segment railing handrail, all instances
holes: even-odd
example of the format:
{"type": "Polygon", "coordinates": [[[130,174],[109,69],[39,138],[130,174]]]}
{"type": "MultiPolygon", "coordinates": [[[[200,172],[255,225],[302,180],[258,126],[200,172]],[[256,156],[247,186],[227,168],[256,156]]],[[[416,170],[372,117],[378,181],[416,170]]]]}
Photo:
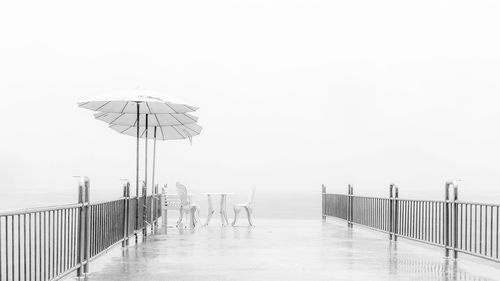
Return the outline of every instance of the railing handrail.
{"type": "MultiPolygon", "coordinates": [[[[454,202],[458,204],[469,204],[486,206],[495,207],[500,207],[500,204],[484,202],[458,200],[452,201],[454,200],[449,200],[427,199],[422,199],[402,198],[392,198],[393,200],[400,201],[406,201],[427,202],[436,202],[434,203],[442,202],[440,203],[447,202],[454,202]]],[[[322,194],[329,195],[351,196],[357,198],[365,198],[382,199],[389,200],[390,198],[383,197],[377,196],[368,196],[352,195],[336,193],[324,193],[322,194]]]]}
{"type": "Polygon", "coordinates": [[[7,216],[11,216],[22,215],[32,213],[43,212],[57,210],[69,209],[74,208],[78,208],[84,205],[83,203],[75,203],[71,204],[66,204],[49,206],[37,207],[27,208],[13,209],[9,209],[0,211],[0,217],[7,216]]]}

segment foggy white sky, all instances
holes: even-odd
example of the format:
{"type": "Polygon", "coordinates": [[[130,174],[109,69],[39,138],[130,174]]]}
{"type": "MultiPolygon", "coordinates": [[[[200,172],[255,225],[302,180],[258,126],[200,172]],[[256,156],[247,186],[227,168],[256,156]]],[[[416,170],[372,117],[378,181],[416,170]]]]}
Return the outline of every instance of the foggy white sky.
{"type": "Polygon", "coordinates": [[[202,108],[197,112],[204,130],[193,142],[167,142],[159,144],[159,183],[184,182],[197,192],[231,190],[239,194],[255,183],[264,201],[291,193],[299,205],[302,197],[318,209],[320,184],[325,183],[330,191],[344,192],[348,183],[355,184],[355,193],[386,195],[389,182],[399,183],[402,197],[441,198],[444,182],[449,179],[461,179],[461,198],[500,200],[499,130],[500,80],[500,4],[496,1],[345,1],[313,0],[294,1],[276,0],[205,1],[3,1],[0,5],[0,112],[2,128],[0,152],[0,188],[6,192],[50,192],[70,189],[73,197],[76,183],[72,175],[89,175],[95,193],[120,195],[120,178],[134,178],[134,139],[118,134],[92,118],[91,111],[77,108],[75,103],[108,90],[139,87],[166,92],[202,108]]]}

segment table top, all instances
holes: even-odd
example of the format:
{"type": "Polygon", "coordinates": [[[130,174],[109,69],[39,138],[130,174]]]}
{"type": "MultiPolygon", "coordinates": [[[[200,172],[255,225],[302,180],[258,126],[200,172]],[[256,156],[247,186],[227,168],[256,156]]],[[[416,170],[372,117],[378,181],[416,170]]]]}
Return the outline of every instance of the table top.
{"type": "Polygon", "coordinates": [[[231,195],[234,193],[220,192],[211,192],[207,193],[203,193],[206,195],[231,195]]]}

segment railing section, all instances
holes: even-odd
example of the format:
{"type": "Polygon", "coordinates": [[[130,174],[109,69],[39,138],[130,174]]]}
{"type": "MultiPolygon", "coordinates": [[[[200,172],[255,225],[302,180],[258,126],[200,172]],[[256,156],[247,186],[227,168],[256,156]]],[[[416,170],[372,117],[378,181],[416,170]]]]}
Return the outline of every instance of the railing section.
{"type": "Polygon", "coordinates": [[[388,233],[390,238],[395,240],[400,237],[426,243],[444,248],[446,258],[452,253],[452,258],[457,258],[459,252],[493,261],[500,262],[500,256],[499,247],[500,205],[462,201],[458,201],[458,186],[451,181],[445,184],[445,197],[443,201],[431,200],[400,199],[397,186],[391,185],[389,191],[389,198],[357,196],[353,196],[353,187],[349,186],[347,195],[341,194],[331,194],[326,192],[326,187],[322,186],[322,218],[334,217],[346,220],[349,226],[357,225],[388,233]]]}
{"type": "Polygon", "coordinates": [[[154,226],[161,214],[158,193],[146,197],[130,198],[129,183],[124,184],[124,197],[117,200],[93,203],[89,203],[89,180],[82,177],[79,188],[79,203],[68,205],[27,209],[0,213],[0,281],[21,280],[55,280],[60,279],[76,271],[78,276],[87,273],[89,261],[120,242],[126,246],[130,237],[142,232],[148,225],[154,226]],[[136,211],[138,211],[139,219],[136,225],[136,211]],[[146,200],[146,209],[140,204],[146,200]],[[147,214],[146,221],[142,220],[143,214],[147,214]]]}

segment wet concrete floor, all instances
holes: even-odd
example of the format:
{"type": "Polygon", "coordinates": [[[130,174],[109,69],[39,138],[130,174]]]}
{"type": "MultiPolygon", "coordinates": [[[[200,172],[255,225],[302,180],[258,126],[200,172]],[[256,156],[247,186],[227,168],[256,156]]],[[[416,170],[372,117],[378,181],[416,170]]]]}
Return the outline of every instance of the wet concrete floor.
{"type": "Polygon", "coordinates": [[[444,259],[442,249],[400,239],[397,243],[390,242],[385,234],[355,226],[352,230],[347,228],[344,221],[329,218],[325,222],[319,220],[256,220],[257,227],[221,227],[215,219],[208,227],[198,228],[194,231],[173,229],[161,230],[159,234],[149,236],[145,242],[123,248],[119,246],[92,262],[87,280],[184,280],[188,281],[207,280],[221,281],[228,280],[254,281],[259,280],[451,280],[500,280],[500,265],[475,259],[462,257],[456,262],[444,259]]]}

